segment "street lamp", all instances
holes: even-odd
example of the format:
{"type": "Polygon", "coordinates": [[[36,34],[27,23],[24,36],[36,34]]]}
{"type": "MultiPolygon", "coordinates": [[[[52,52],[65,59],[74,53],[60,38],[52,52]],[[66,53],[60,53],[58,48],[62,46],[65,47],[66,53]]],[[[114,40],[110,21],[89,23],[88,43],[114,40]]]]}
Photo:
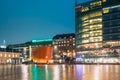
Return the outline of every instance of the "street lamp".
{"type": "Polygon", "coordinates": [[[54,46],[54,49],[57,49],[57,46],[54,46]]]}
{"type": "Polygon", "coordinates": [[[46,56],[46,63],[48,63],[48,56],[46,56]]]}
{"type": "Polygon", "coordinates": [[[57,57],[55,56],[58,52],[58,48],[56,44],[53,49],[53,55],[55,59],[57,57]]]}

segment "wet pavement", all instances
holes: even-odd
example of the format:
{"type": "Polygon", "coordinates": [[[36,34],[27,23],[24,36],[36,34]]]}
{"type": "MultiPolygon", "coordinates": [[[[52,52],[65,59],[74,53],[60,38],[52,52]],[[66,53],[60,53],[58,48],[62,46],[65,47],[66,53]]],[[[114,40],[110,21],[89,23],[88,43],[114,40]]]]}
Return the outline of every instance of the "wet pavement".
{"type": "Polygon", "coordinates": [[[0,65],[0,80],[120,80],[120,65],[96,65],[98,64],[94,65],[86,65],[80,64],[74,65],[64,64],[58,65],[60,64],[56,65],[58,64],[54,65],[0,65]]]}

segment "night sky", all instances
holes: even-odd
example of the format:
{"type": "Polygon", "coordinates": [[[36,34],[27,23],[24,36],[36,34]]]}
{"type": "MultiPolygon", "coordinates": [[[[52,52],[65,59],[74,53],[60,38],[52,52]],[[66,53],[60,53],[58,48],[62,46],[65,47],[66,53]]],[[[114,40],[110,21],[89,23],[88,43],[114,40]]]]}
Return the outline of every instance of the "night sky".
{"type": "MultiPolygon", "coordinates": [[[[6,42],[6,44],[14,44],[23,43],[27,41],[29,41],[33,39],[42,39],[51,38],[55,35],[57,34],[70,33],[75,32],[75,22],[74,17],[75,19],[74,4],[74,0],[0,0],[0,45],[2,45],[4,39],[6,42]]],[[[79,3],[85,2],[90,0],[78,0],[78,4],[79,3]]]]}

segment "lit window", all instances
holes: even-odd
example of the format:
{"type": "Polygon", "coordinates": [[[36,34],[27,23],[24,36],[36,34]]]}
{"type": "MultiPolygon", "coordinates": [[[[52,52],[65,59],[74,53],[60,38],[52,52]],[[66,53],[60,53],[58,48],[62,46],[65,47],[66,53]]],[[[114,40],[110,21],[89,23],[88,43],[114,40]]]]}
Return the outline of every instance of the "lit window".
{"type": "Polygon", "coordinates": [[[106,2],[106,0],[102,0],[102,2],[106,2]]]}
{"type": "Polygon", "coordinates": [[[66,43],[66,41],[63,42],[66,43]]]}
{"type": "Polygon", "coordinates": [[[97,1],[99,2],[94,2],[90,3],[90,8],[94,8],[102,5],[101,1],[97,1]]]}
{"type": "Polygon", "coordinates": [[[11,56],[9,53],[9,58],[11,56]]]}
{"type": "Polygon", "coordinates": [[[72,39],[75,40],[75,38],[72,39]]]}
{"type": "Polygon", "coordinates": [[[68,41],[67,41],[68,43],[70,42],[68,41]]]}
{"type": "Polygon", "coordinates": [[[98,39],[95,39],[95,41],[98,41],[98,39]]]}
{"type": "Polygon", "coordinates": [[[109,9],[105,9],[104,8],[103,13],[107,14],[105,13],[109,13],[109,9]]]}
{"type": "Polygon", "coordinates": [[[0,56],[2,57],[2,53],[0,56]]]}
{"type": "Polygon", "coordinates": [[[81,10],[81,12],[85,12],[89,10],[89,7],[83,7],[81,10]]]}
{"type": "Polygon", "coordinates": [[[102,16],[102,12],[100,10],[99,12],[95,12],[90,14],[89,16],[90,18],[100,16],[102,16]]]}
{"type": "Polygon", "coordinates": [[[87,16],[83,16],[82,19],[83,20],[85,20],[89,18],[89,15],[85,15],[87,16]]]}
{"type": "Polygon", "coordinates": [[[5,53],[5,58],[7,56],[5,53]]]}
{"type": "Polygon", "coordinates": [[[90,40],[86,40],[86,39],[81,42],[83,43],[88,43],[89,41],[90,40]]]}
{"type": "Polygon", "coordinates": [[[14,58],[14,53],[13,56],[14,58]]]}

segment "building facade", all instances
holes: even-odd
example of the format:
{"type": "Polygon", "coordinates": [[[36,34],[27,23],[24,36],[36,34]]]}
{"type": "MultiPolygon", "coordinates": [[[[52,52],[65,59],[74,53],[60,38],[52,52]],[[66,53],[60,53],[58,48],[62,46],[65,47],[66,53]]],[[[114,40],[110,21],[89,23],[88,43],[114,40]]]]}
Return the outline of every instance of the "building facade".
{"type": "Polygon", "coordinates": [[[19,64],[20,62],[20,53],[16,53],[8,52],[0,52],[0,64],[19,64]]]}
{"type": "Polygon", "coordinates": [[[75,34],[74,33],[70,33],[68,34],[60,34],[53,37],[53,58],[55,59],[59,59],[57,60],[62,59],[64,60],[66,57],[73,58],[75,57],[75,34]]]}
{"type": "Polygon", "coordinates": [[[104,60],[100,58],[105,56],[110,57],[114,57],[118,55],[113,52],[120,53],[119,49],[120,45],[120,35],[119,31],[120,27],[120,1],[118,0],[92,0],[90,1],[85,3],[79,4],[76,5],[75,12],[76,27],[75,31],[76,37],[76,58],[78,58],[80,60],[87,58],[85,62],[89,61],[92,62],[103,62],[104,60]],[[97,59],[91,59],[95,57],[97,57],[97,59]],[[108,55],[109,53],[111,54],[109,55],[108,55]],[[112,55],[111,53],[113,53],[112,55]]]}
{"type": "Polygon", "coordinates": [[[41,46],[43,47],[38,47],[33,49],[32,52],[32,58],[33,62],[38,63],[51,63],[53,61],[52,58],[52,47],[50,46],[41,46]]]}
{"type": "Polygon", "coordinates": [[[32,50],[34,50],[36,48],[46,46],[52,46],[52,39],[44,39],[40,40],[35,40],[29,41],[25,43],[12,45],[8,45],[8,47],[6,48],[8,48],[13,52],[20,52],[22,57],[22,60],[25,61],[31,61],[32,57],[32,50]]]}
{"type": "Polygon", "coordinates": [[[114,48],[118,49],[116,48],[120,48],[120,0],[108,0],[104,2],[103,5],[103,36],[104,46],[108,45],[108,47],[114,48]]]}

